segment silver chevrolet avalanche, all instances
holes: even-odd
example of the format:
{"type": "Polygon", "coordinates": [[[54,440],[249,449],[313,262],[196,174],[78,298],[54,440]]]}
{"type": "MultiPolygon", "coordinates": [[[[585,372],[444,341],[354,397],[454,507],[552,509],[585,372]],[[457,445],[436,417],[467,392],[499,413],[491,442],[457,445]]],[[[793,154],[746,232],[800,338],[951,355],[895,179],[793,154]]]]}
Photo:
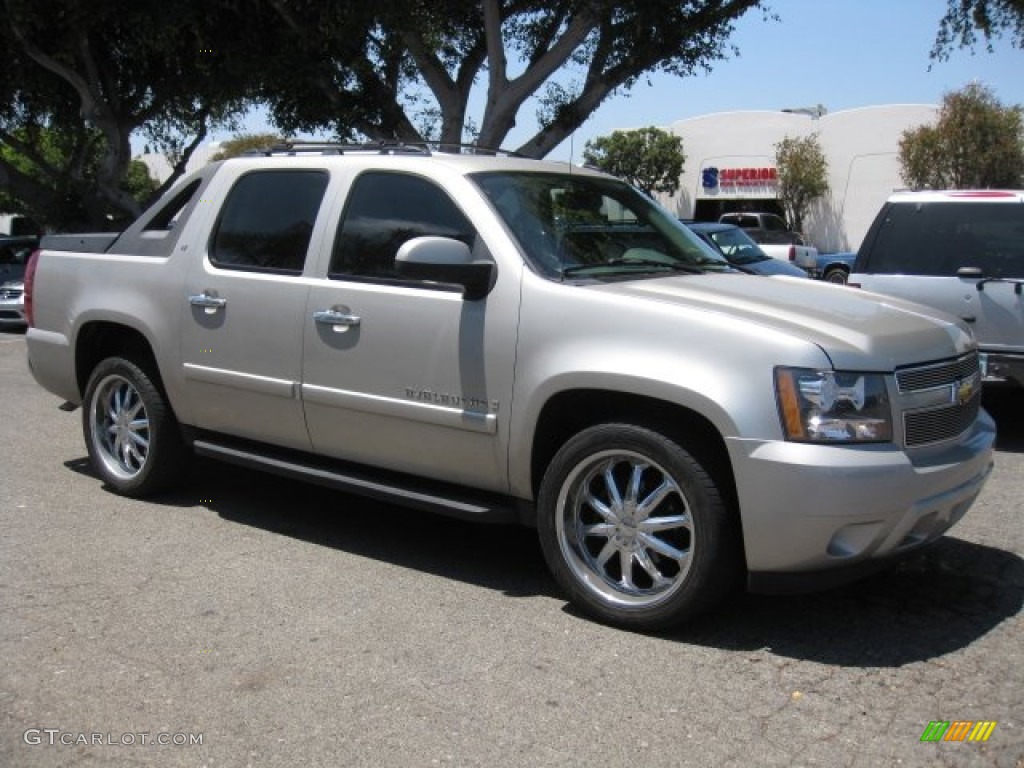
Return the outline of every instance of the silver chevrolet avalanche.
{"type": "Polygon", "coordinates": [[[994,423],[980,407],[980,372],[975,340],[962,322],[909,303],[795,278],[765,278],[738,273],[658,205],[619,180],[577,167],[475,153],[439,154],[411,147],[337,148],[291,146],[208,166],[184,181],[117,238],[51,238],[28,271],[28,361],[39,384],[82,409],[85,438],[97,474],[116,492],[140,496],[160,490],[176,479],[191,452],[448,514],[536,524],[546,561],[568,597],[596,618],[624,626],[652,628],[679,623],[719,600],[741,577],[760,590],[816,587],[862,573],[938,538],[971,507],[991,470],[994,423]]]}

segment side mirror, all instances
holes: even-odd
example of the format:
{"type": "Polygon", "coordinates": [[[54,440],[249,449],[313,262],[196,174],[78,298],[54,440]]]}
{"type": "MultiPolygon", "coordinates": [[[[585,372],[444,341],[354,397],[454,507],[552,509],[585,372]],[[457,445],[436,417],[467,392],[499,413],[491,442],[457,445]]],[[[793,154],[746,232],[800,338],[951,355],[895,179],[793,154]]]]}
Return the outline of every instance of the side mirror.
{"type": "Polygon", "coordinates": [[[496,267],[492,261],[474,261],[469,247],[464,243],[452,238],[433,236],[411,238],[399,248],[395,258],[396,271],[401,277],[463,286],[463,298],[470,301],[482,299],[490,292],[496,277],[496,267]]]}

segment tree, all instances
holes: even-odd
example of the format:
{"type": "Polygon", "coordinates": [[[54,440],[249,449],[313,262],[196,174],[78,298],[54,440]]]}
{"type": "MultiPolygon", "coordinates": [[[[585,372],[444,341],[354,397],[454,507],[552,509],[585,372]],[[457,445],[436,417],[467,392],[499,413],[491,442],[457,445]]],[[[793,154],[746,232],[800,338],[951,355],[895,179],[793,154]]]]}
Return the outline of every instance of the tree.
{"type": "Polygon", "coordinates": [[[802,232],[804,218],[813,202],[827,193],[828,189],[827,175],[828,171],[827,161],[816,133],[805,137],[786,137],[775,145],[776,163],[778,178],[778,196],[790,225],[795,231],[802,232]]]}
{"type": "Polygon", "coordinates": [[[656,193],[674,194],[678,190],[685,159],[681,137],[655,127],[648,127],[629,131],[614,131],[610,136],[600,137],[586,144],[583,157],[586,163],[625,180],[652,196],[656,193]]]}
{"type": "Polygon", "coordinates": [[[1021,106],[1004,106],[990,89],[978,83],[971,83],[961,90],[945,93],[935,125],[924,125],[904,132],[899,145],[899,155],[903,180],[909,187],[922,189],[1013,188],[1021,186],[1024,176],[1024,125],[1021,106]]]}
{"type": "Polygon", "coordinates": [[[482,146],[497,147],[503,143],[529,99],[538,100],[538,130],[517,149],[526,156],[543,157],[580,126],[612,93],[628,91],[644,74],[661,70],[682,77],[704,69],[734,50],[726,44],[735,20],[762,0],[630,0],[440,0],[434,3],[406,2],[369,5],[353,13],[339,14],[332,4],[301,0],[269,0],[287,27],[304,46],[298,72],[282,72],[299,87],[267,91],[276,124],[287,132],[331,127],[344,138],[354,130],[371,139],[436,140],[443,145],[474,139],[482,146]],[[480,121],[468,120],[470,92],[479,81],[486,92],[480,121]],[[464,136],[467,125],[474,125],[473,136],[464,136]],[[361,45],[359,57],[351,54],[355,44],[361,45]]]}
{"type": "MultiPolygon", "coordinates": [[[[41,195],[15,195],[6,185],[0,184],[0,211],[25,215],[46,228],[63,229],[70,222],[84,222],[89,220],[84,203],[90,196],[89,179],[95,177],[102,160],[102,138],[97,132],[84,131],[81,135],[37,125],[31,129],[17,130],[9,139],[9,143],[0,144],[0,180],[6,173],[26,179],[28,184],[45,192],[41,195]],[[14,146],[31,148],[28,153],[20,153],[14,146]]],[[[147,166],[139,160],[130,160],[118,188],[141,205],[155,193],[159,185],[151,176],[147,166]]],[[[118,222],[119,209],[110,205],[105,211],[105,219],[94,226],[118,222]]]]}
{"type": "Polygon", "coordinates": [[[210,162],[218,161],[239,156],[247,152],[266,148],[275,144],[281,143],[285,139],[273,133],[258,133],[256,134],[239,134],[232,139],[222,143],[219,151],[210,158],[210,162]]]}
{"type": "Polygon", "coordinates": [[[226,123],[242,109],[255,84],[254,65],[266,48],[239,34],[225,35],[224,28],[247,29],[228,4],[215,1],[202,4],[171,0],[4,0],[0,34],[0,144],[10,151],[0,158],[0,189],[37,209],[47,209],[52,226],[103,226],[112,212],[124,218],[139,214],[142,204],[121,185],[131,164],[130,136],[139,132],[171,158],[174,169],[164,188],[177,180],[191,154],[213,125],[226,123]],[[63,151],[49,155],[36,141],[41,131],[58,138],[63,151]],[[31,172],[9,160],[11,151],[29,163],[31,172]],[[77,205],[62,205],[68,196],[77,198],[77,205]]]}
{"type": "Polygon", "coordinates": [[[1024,0],[948,0],[948,8],[940,23],[934,46],[930,55],[933,60],[947,60],[952,48],[957,47],[974,49],[979,31],[985,40],[988,51],[992,50],[991,40],[1008,33],[1012,45],[1018,48],[1024,48],[1024,0]]]}

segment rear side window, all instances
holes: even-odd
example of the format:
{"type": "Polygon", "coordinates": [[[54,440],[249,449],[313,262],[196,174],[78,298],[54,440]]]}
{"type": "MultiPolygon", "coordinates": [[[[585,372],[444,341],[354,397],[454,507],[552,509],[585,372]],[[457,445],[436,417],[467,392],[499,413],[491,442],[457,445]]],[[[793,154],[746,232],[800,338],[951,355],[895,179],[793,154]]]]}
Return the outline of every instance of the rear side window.
{"type": "Polygon", "coordinates": [[[473,249],[476,237],[475,229],[447,194],[432,182],[421,177],[396,173],[368,172],[358,177],[354,183],[334,247],[329,273],[330,278],[398,279],[394,261],[399,248],[410,239],[422,236],[442,236],[460,240],[473,249]]]}
{"type": "Polygon", "coordinates": [[[955,276],[960,268],[977,268],[987,277],[1024,277],[1024,205],[1002,203],[937,203],[891,203],[883,213],[865,269],[868,273],[940,276],[955,276]]]}
{"type": "Polygon", "coordinates": [[[184,187],[149,220],[145,227],[146,231],[168,230],[172,229],[179,219],[181,215],[192,199],[201,184],[202,179],[196,179],[184,187]]]}
{"type": "Polygon", "coordinates": [[[313,228],[328,182],[328,175],[325,171],[257,171],[242,176],[228,193],[211,241],[209,256],[211,263],[220,268],[298,275],[302,271],[313,228]]]}

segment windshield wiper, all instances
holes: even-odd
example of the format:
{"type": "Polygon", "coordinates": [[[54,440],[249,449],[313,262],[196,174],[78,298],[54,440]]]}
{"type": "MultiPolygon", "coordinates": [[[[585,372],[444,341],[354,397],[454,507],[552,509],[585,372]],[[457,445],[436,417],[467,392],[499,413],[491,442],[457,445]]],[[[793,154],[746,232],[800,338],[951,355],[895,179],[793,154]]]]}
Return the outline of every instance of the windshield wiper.
{"type": "MultiPolygon", "coordinates": [[[[653,259],[635,258],[617,258],[603,262],[592,264],[571,265],[563,268],[562,272],[563,276],[567,276],[588,270],[600,269],[606,267],[632,266],[649,267],[656,267],[672,271],[683,272],[690,274],[703,274],[704,270],[699,266],[674,262],[667,262],[653,259]]],[[[717,264],[720,262],[708,260],[707,264],[717,264]]]]}

